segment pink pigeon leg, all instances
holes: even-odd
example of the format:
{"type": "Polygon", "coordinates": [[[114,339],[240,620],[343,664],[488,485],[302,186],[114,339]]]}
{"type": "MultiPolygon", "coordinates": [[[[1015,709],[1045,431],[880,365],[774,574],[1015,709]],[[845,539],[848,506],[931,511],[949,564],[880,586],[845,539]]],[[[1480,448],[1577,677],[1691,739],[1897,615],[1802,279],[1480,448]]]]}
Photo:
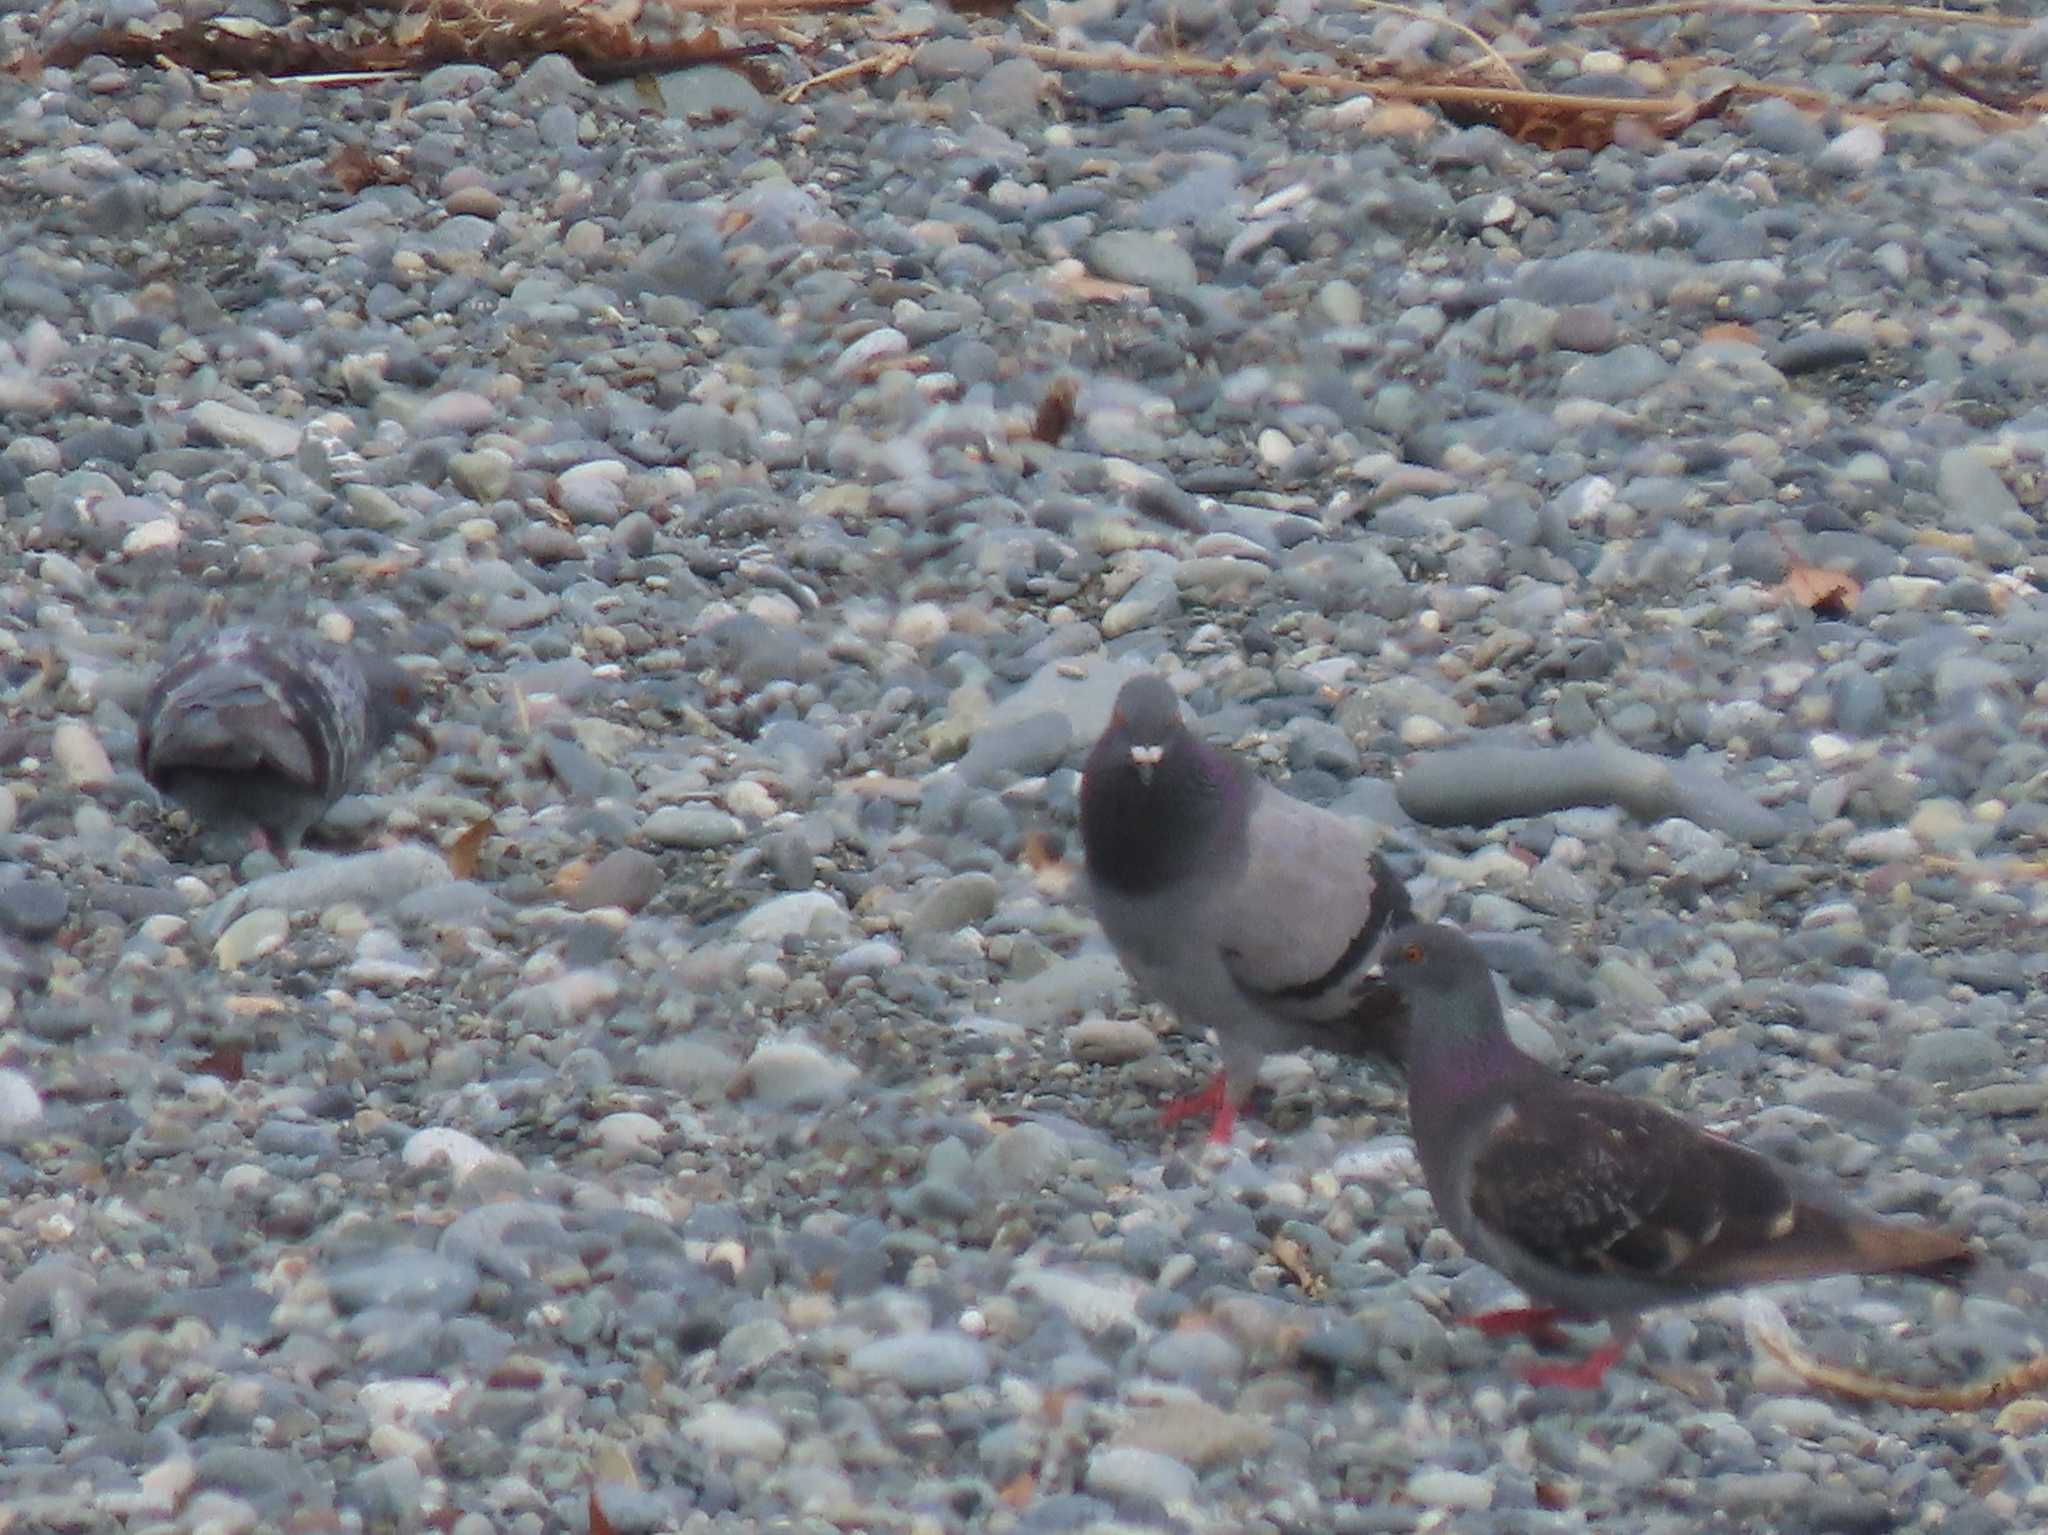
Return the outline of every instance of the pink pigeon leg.
{"type": "Polygon", "coordinates": [[[1237,1112],[1227,1090],[1227,1073],[1219,1070],[1203,1088],[1194,1093],[1175,1098],[1162,1108],[1160,1118],[1163,1124],[1170,1125],[1205,1112],[1212,1116],[1208,1138],[1212,1143],[1228,1143],[1231,1139],[1237,1112]]]}
{"type": "Polygon", "coordinates": [[[1538,1306],[1500,1309],[1474,1315],[1464,1320],[1487,1337],[1498,1337],[1520,1335],[1529,1337],[1541,1345],[1553,1347],[1562,1346],[1568,1341],[1556,1324],[1566,1315],[1560,1308],[1538,1306]]]}
{"type": "Polygon", "coordinates": [[[1608,1340],[1583,1359],[1574,1363],[1534,1363],[1523,1366],[1519,1372],[1526,1382],[1535,1386],[1556,1386],[1568,1389],[1589,1390],[1598,1388],[1608,1371],[1633,1341],[1636,1328],[1614,1328],[1608,1340]]]}

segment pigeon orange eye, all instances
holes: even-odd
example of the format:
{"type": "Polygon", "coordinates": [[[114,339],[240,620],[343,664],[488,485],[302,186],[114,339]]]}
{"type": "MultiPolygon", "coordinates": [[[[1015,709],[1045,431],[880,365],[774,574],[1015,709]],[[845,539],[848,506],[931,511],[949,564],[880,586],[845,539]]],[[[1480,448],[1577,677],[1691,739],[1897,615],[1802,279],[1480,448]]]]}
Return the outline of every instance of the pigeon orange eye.
{"type": "Polygon", "coordinates": [[[1420,963],[1423,958],[1423,951],[1419,943],[1410,943],[1403,948],[1402,957],[1407,963],[1420,963]]]}

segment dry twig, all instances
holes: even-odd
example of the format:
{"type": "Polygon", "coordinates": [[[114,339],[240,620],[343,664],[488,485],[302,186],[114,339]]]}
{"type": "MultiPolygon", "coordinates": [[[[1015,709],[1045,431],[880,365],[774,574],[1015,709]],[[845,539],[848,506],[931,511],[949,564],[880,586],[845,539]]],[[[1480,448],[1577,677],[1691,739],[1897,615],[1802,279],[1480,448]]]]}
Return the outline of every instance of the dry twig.
{"type": "Polygon", "coordinates": [[[1813,1387],[1855,1400],[1959,1412],[1998,1406],[2048,1386],[2048,1355],[2025,1360],[2002,1371],[1957,1385],[1925,1386],[1895,1380],[1821,1360],[1796,1340],[1781,1309],[1766,1297],[1755,1293],[1745,1298],[1744,1324],[1751,1346],[1813,1387]]]}
{"type": "Polygon", "coordinates": [[[1703,13],[1832,17],[1849,15],[1870,16],[2016,29],[2034,24],[2031,19],[1992,14],[1976,14],[1932,6],[1880,3],[1876,0],[1765,0],[1666,0],[1662,3],[1629,6],[1578,13],[1569,19],[1580,26],[1603,26],[1635,21],[1703,13]]]}

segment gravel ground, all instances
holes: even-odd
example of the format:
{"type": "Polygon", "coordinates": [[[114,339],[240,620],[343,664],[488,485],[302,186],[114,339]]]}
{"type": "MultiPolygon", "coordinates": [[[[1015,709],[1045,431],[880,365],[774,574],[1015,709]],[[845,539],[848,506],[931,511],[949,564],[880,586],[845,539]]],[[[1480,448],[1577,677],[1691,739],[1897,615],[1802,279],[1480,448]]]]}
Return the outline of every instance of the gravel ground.
{"type": "MultiPolygon", "coordinates": [[[[1089,920],[1022,856],[1036,834],[1071,837],[1078,761],[1125,670],[1170,667],[1202,720],[1304,796],[1380,819],[1421,909],[1486,935],[1523,1037],[1582,1075],[1647,1094],[1835,1179],[1878,1208],[1956,1222],[2009,1263],[2047,1270],[2042,1009],[2048,608],[2036,579],[2048,478],[2048,133],[1928,114],[1879,121],[1755,98],[1667,143],[1547,154],[1484,128],[1279,90],[1040,69],[1001,39],[1451,57],[1446,33],[1388,12],[1033,0],[1010,19],[903,9],[909,67],[786,107],[724,70],[669,78],[659,113],[555,60],[324,89],[268,88],[107,64],[0,81],[0,653],[9,703],[0,738],[0,1530],[583,1530],[594,1495],[613,1531],[1395,1531],[2020,1530],[2048,1524],[2048,1416],[1830,1403],[1750,1353],[1731,1303],[1661,1315],[1600,1394],[1531,1391],[1458,1317],[1506,1293],[1435,1229],[1388,1082],[1334,1056],[1286,1062],[1226,1153],[1154,1120],[1209,1056],[1134,1002],[1089,920]],[[394,747],[293,867],[205,865],[136,774],[133,710],[172,632],[213,608],[354,630],[426,678],[438,748],[394,747]],[[1817,614],[1778,587],[1802,563],[1852,576],[1860,599],[1817,614]],[[1060,377],[1080,385],[1066,435],[1032,438],[1038,404],[1060,377]],[[1590,804],[1531,804],[1554,775],[1590,804]]],[[[1565,34],[1594,52],[1534,84],[1659,93],[1658,55],[1894,109],[1930,85],[1914,59],[2030,85],[2048,31],[1732,14],[1565,34]]],[[[1840,1279],[1778,1293],[1812,1347],[1921,1380],[1959,1380],[2043,1349],[2039,1320],[1991,1298],[1840,1279]]],[[[148,14],[125,0],[41,22],[148,14]]]]}

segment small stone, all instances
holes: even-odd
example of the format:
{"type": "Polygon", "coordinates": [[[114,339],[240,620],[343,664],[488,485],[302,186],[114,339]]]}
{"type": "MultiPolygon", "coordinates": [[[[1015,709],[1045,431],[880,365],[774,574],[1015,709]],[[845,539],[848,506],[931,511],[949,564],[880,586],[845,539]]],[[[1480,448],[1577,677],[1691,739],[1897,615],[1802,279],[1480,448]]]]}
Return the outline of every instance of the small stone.
{"type": "Polygon", "coordinates": [[[1477,1510],[1489,1508],[1493,1500],[1493,1486],[1485,1477],[1444,1469],[1418,1471],[1410,1476],[1406,1485],[1407,1496],[1413,1502],[1433,1507],[1477,1510]]]}
{"type": "Polygon", "coordinates": [[[290,458],[298,452],[303,430],[297,425],[236,408],[214,400],[206,400],[193,407],[190,417],[192,424],[222,446],[248,451],[260,457],[277,460],[290,458]]]}
{"type": "Polygon", "coordinates": [[[1067,1142],[1045,1126],[1027,1121],[1000,1132],[974,1159],[973,1166],[979,1184],[997,1195],[1030,1196],[1044,1191],[1072,1159],[1067,1142]]]}
{"type": "Polygon", "coordinates": [[[1271,1442],[1271,1430],[1258,1419],[1228,1412],[1196,1397],[1137,1413],[1115,1437],[1114,1444],[1154,1451],[1198,1469],[1256,1455],[1271,1442]]]}
{"type": "Polygon", "coordinates": [[[1172,291],[1195,287],[1199,276],[1193,258],[1180,245],[1161,235],[1139,230],[1110,230],[1089,240],[1081,253],[1089,269],[1099,276],[1117,282],[1172,291]]]}
{"type": "Polygon", "coordinates": [[[845,1097],[858,1075],[856,1067],[799,1038],[787,1037],[763,1041],[744,1063],[734,1081],[733,1091],[773,1107],[788,1107],[835,1102],[845,1097]]]}
{"type": "Polygon", "coordinates": [[[1909,1079],[1930,1082],[1949,1082],[1971,1085],[1997,1074],[2006,1065],[2007,1051],[1993,1032],[1969,1027],[1948,1027],[1917,1034],[1906,1043],[1901,1060],[1902,1070],[1909,1079]]]}
{"type": "Polygon", "coordinates": [[[1074,723],[1065,714],[1049,711],[1006,722],[991,723],[978,731],[958,765],[960,776],[975,784],[991,784],[1001,779],[1039,776],[1053,770],[1065,760],[1074,740],[1074,723]]]}
{"type": "Polygon", "coordinates": [[[670,805],[657,808],[642,822],[641,834],[656,845],[696,850],[710,849],[743,840],[746,828],[738,819],[725,811],[706,806],[670,805]]]}
{"type": "Polygon", "coordinates": [[[995,879],[985,872],[971,871],[948,877],[920,899],[902,926],[905,939],[948,933],[985,921],[996,909],[999,887],[995,879]]]}
{"type": "Polygon", "coordinates": [[[9,1068],[0,1068],[0,1143],[14,1142],[28,1136],[42,1122],[44,1111],[41,1095],[31,1080],[20,1071],[9,1068]]]}
{"type": "Polygon", "coordinates": [[[273,907],[263,907],[248,912],[231,923],[214,945],[215,964],[223,971],[232,971],[274,952],[284,944],[289,935],[289,920],[286,913],[273,907]]]}
{"type": "Polygon", "coordinates": [[[645,907],[662,888],[663,872],[657,859],[637,849],[619,848],[609,853],[590,869],[578,886],[569,903],[575,910],[590,910],[606,907],[616,907],[636,912],[645,907]]]}
{"type": "Polygon", "coordinates": [[[1169,1508],[1190,1501],[1199,1483],[1195,1472],[1186,1464],[1164,1453],[1134,1446],[1105,1446],[1090,1454],[1085,1478],[1088,1490],[1110,1499],[1134,1499],[1169,1508]]]}
{"type": "Polygon", "coordinates": [[[58,880],[29,876],[0,881],[0,929],[30,940],[43,940],[55,935],[61,928],[68,914],[70,893],[58,880]]]}
{"type": "Polygon", "coordinates": [[[459,1181],[479,1169],[492,1166],[511,1168],[518,1166],[511,1157],[488,1146],[473,1136],[450,1127],[436,1126],[418,1130],[408,1137],[401,1152],[401,1159],[408,1168],[418,1169],[445,1163],[459,1181]]]}
{"type": "Polygon", "coordinates": [[[741,916],[734,925],[734,936],[746,942],[780,944],[789,937],[799,936],[818,941],[847,937],[852,931],[851,918],[835,896],[825,891],[798,891],[773,898],[741,916]]]}
{"type": "Polygon", "coordinates": [[[847,1363],[858,1373],[887,1379],[915,1394],[937,1394],[957,1390],[987,1378],[991,1366],[986,1349],[980,1342],[957,1333],[925,1331],[873,1341],[854,1349],[847,1363]]]}
{"type": "Polygon", "coordinates": [[[514,463],[509,454],[496,447],[452,454],[448,461],[449,478],[463,494],[480,503],[494,502],[506,496],[511,484],[514,463]]]}
{"type": "Polygon", "coordinates": [[[903,332],[893,327],[879,327],[862,336],[844,349],[831,368],[832,374],[841,377],[862,377],[887,361],[907,355],[911,347],[903,332]]]}
{"type": "Polygon", "coordinates": [[[773,1463],[781,1459],[786,1447],[786,1435],[768,1413],[713,1402],[697,1410],[679,1424],[681,1436],[700,1445],[711,1454],[732,1456],[773,1463]]]}
{"type": "Polygon", "coordinates": [[[105,786],[113,778],[113,769],[107,753],[96,734],[87,726],[71,719],[57,724],[52,734],[51,755],[65,781],[73,787],[89,790],[105,786]]]}
{"type": "Polygon", "coordinates": [[[1846,129],[1835,137],[1814,159],[1814,168],[1822,173],[1845,177],[1865,175],[1883,159],[1885,148],[1884,128],[1875,123],[1863,122],[1846,129]]]}
{"type": "Polygon", "coordinates": [[[599,1146],[616,1153],[627,1154],[651,1153],[657,1151],[664,1132],[661,1123],[650,1115],[636,1111],[621,1111],[603,1116],[592,1129],[599,1146]]]}
{"type": "Polygon", "coordinates": [[[942,81],[977,78],[989,70],[994,61],[993,53],[986,45],[964,38],[947,38],[941,37],[925,43],[917,48],[912,58],[912,66],[921,78],[932,81],[942,81]]]}
{"type": "Polygon", "coordinates": [[[1137,1018],[1096,1015],[1085,1019],[1067,1032],[1069,1050],[1076,1058],[1093,1064],[1122,1065],[1152,1055],[1159,1050],[1159,1041],[1153,1030],[1137,1018]]]}

